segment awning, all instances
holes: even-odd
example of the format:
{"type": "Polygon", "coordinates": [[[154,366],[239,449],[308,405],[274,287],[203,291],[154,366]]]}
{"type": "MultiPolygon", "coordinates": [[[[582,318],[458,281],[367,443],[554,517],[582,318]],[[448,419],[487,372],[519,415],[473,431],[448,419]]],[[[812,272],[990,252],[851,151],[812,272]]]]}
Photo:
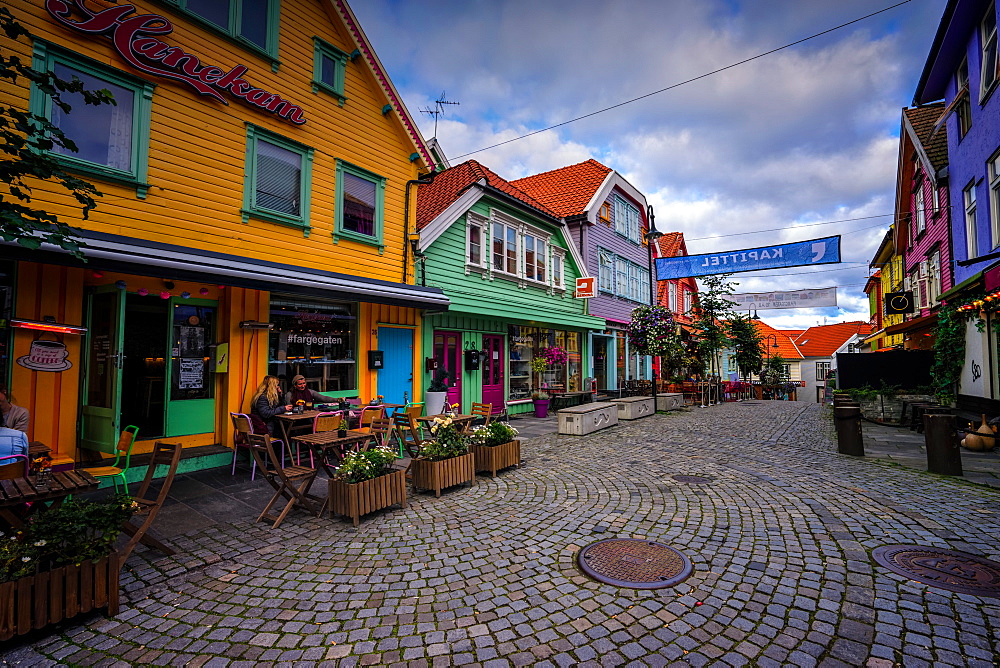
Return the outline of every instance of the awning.
{"type": "MultiPolygon", "coordinates": [[[[449,313],[466,313],[483,318],[498,318],[516,322],[524,322],[527,326],[542,327],[562,327],[585,330],[603,331],[607,327],[605,319],[582,314],[577,314],[542,308],[531,303],[508,301],[491,296],[487,301],[482,295],[471,295],[454,290],[450,294],[449,313]]],[[[572,300],[576,304],[582,300],[572,300]]]]}
{"type": "Polygon", "coordinates": [[[935,324],[939,315],[936,313],[930,315],[912,319],[899,324],[890,326],[885,328],[885,335],[897,334],[909,331],[926,328],[935,324]]]}
{"type": "Polygon", "coordinates": [[[26,249],[13,242],[0,242],[0,255],[12,259],[113,271],[178,280],[186,280],[309,296],[443,310],[448,308],[449,300],[440,289],[384,281],[173,245],[89,231],[80,231],[87,245],[83,250],[88,261],[84,263],[54,244],[45,244],[37,250],[26,249]]]}

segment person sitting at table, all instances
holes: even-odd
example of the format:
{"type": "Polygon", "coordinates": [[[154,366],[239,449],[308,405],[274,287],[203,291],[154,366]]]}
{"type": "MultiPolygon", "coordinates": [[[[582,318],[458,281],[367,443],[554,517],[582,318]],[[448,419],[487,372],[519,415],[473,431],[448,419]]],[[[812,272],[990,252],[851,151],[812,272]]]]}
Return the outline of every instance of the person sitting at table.
{"type": "Polygon", "coordinates": [[[306,380],[303,375],[295,375],[292,379],[291,389],[285,393],[285,403],[295,405],[297,401],[302,401],[309,404],[328,402],[340,402],[339,398],[323,395],[316,391],[308,388],[306,380]]]}
{"type": "Polygon", "coordinates": [[[13,404],[14,398],[6,387],[0,387],[0,414],[2,418],[0,425],[23,432],[27,432],[29,424],[29,412],[26,408],[13,404]]]}
{"type": "Polygon", "coordinates": [[[25,433],[21,431],[5,427],[0,427],[0,457],[4,457],[14,455],[23,455],[27,456],[29,453],[29,446],[27,437],[25,433]]]}
{"type": "Polygon", "coordinates": [[[274,434],[275,424],[275,416],[292,410],[292,405],[282,404],[279,395],[279,379],[272,375],[266,375],[253,395],[251,401],[251,420],[255,417],[266,427],[269,434],[274,434]]]}

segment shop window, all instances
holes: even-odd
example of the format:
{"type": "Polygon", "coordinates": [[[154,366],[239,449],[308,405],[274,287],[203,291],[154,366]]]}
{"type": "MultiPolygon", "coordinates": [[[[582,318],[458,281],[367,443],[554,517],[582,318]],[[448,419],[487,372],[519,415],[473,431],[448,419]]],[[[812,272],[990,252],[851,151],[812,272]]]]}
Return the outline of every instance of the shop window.
{"type": "Polygon", "coordinates": [[[313,92],[323,91],[335,96],[342,107],[346,100],[345,93],[345,75],[346,65],[350,58],[349,54],[317,37],[314,40],[314,59],[313,92]]]}
{"type": "Polygon", "coordinates": [[[296,375],[305,375],[308,387],[322,393],[345,392],[345,396],[354,396],[357,386],[356,341],[356,313],[354,304],[298,300],[291,298],[274,298],[270,306],[270,321],[274,326],[269,335],[269,355],[268,374],[279,376],[283,390],[287,391],[292,377],[296,375]]]}
{"type": "Polygon", "coordinates": [[[243,222],[252,217],[302,228],[307,236],[309,228],[309,195],[311,191],[311,168],[314,150],[308,147],[249,124],[246,159],[247,166],[244,193],[243,222]]]}
{"type": "Polygon", "coordinates": [[[342,161],[338,160],[336,175],[336,226],[333,240],[344,238],[378,246],[381,253],[384,247],[382,243],[383,223],[383,204],[386,179],[342,161]]]}
{"type": "Polygon", "coordinates": [[[510,380],[508,400],[513,401],[529,399],[532,391],[543,390],[550,392],[580,391],[582,387],[583,373],[583,362],[581,354],[581,334],[577,332],[511,325],[508,329],[508,345],[510,352],[508,376],[510,380]],[[530,363],[542,350],[556,345],[566,351],[567,363],[550,366],[541,372],[533,371],[530,363]]]}
{"type": "Polygon", "coordinates": [[[115,104],[87,105],[81,93],[61,93],[61,99],[72,111],[64,109],[38,88],[32,87],[30,112],[46,118],[73,142],[78,150],[74,151],[60,146],[53,146],[51,152],[68,170],[105,180],[136,186],[138,197],[145,197],[147,190],[147,167],[153,85],[125,73],[36,39],[33,67],[41,71],[53,71],[60,79],[71,80],[75,77],[90,91],[106,89],[114,96],[115,104]]]}
{"type": "Polygon", "coordinates": [[[234,40],[244,46],[263,53],[276,60],[278,54],[278,38],[279,0],[164,0],[176,6],[205,26],[234,40]]]}

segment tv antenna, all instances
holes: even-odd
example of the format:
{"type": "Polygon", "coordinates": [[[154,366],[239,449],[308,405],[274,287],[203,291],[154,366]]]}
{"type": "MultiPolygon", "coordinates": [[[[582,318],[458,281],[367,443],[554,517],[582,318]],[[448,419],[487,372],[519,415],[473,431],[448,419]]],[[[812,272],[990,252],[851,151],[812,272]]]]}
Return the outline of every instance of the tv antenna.
{"type": "Polygon", "coordinates": [[[446,98],[446,91],[442,91],[439,97],[434,101],[435,106],[432,110],[429,106],[419,110],[423,113],[434,116],[434,139],[436,137],[438,126],[438,117],[444,114],[444,109],[445,105],[460,105],[460,102],[452,101],[448,101],[446,98]]]}

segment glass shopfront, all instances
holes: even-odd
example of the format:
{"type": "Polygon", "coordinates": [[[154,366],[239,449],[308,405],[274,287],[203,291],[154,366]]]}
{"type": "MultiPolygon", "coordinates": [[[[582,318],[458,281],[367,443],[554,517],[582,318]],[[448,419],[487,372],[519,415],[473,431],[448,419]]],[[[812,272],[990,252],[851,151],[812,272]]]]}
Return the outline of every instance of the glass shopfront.
{"type": "Polygon", "coordinates": [[[357,313],[355,304],[300,300],[302,299],[277,297],[272,299],[270,307],[270,321],[275,327],[270,332],[268,373],[279,377],[283,389],[287,390],[293,376],[302,375],[306,378],[307,386],[322,393],[351,392],[357,389],[356,343],[357,339],[357,313]]]}
{"type": "Polygon", "coordinates": [[[511,325],[508,327],[509,359],[509,374],[510,384],[508,397],[509,401],[530,399],[533,391],[544,390],[550,392],[581,391],[583,376],[583,366],[581,352],[582,335],[578,332],[511,325]],[[539,356],[545,348],[558,347],[566,352],[567,362],[562,364],[550,365],[541,373],[533,371],[531,363],[534,358],[539,356]]]}

